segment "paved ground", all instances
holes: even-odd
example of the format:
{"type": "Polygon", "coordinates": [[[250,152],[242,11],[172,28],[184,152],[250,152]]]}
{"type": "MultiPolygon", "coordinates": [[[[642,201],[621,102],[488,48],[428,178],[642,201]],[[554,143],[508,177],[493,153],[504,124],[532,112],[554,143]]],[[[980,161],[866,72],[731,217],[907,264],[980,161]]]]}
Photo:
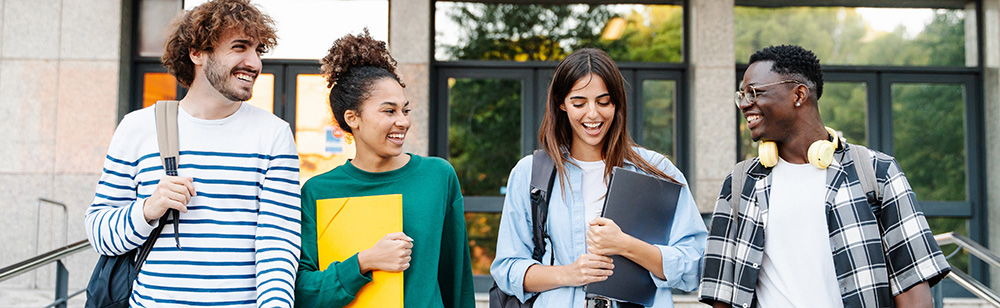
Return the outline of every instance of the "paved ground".
{"type": "MultiPolygon", "coordinates": [[[[39,308],[51,304],[54,300],[54,291],[50,289],[29,289],[7,288],[0,288],[0,308],[39,308]]],[[[989,308],[991,306],[983,300],[977,299],[946,298],[944,306],[950,308],[989,308]]],[[[709,306],[697,302],[697,298],[693,296],[675,296],[675,308],[704,308],[709,306]]],[[[81,294],[69,300],[68,307],[83,307],[85,303],[85,294],[81,294]]],[[[488,308],[488,296],[485,294],[477,294],[477,308],[488,308]]]]}

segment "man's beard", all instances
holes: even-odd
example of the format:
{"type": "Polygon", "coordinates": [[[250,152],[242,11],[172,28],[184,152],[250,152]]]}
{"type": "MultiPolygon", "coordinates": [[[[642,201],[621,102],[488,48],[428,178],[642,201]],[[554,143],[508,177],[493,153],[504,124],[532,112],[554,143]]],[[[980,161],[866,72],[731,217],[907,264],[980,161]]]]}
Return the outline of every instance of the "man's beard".
{"type": "Polygon", "coordinates": [[[231,76],[237,69],[235,68],[229,71],[228,71],[210,55],[206,62],[206,76],[211,85],[221,94],[226,98],[232,101],[244,101],[249,100],[252,96],[252,90],[244,93],[233,87],[227,87],[227,82],[229,78],[236,78],[231,76]]]}

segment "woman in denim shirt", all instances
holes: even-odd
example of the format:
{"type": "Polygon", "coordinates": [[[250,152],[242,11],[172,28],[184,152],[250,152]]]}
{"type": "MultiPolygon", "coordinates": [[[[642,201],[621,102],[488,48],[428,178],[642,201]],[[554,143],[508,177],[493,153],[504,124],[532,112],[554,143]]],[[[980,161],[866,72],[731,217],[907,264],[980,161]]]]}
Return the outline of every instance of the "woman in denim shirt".
{"type": "MultiPolygon", "coordinates": [[[[521,159],[511,172],[500,225],[496,257],[491,267],[491,274],[501,290],[516,297],[523,302],[538,294],[534,307],[589,307],[598,302],[589,298],[583,288],[586,284],[605,280],[614,272],[610,255],[622,255],[647,269],[658,288],[653,307],[672,307],[671,289],[691,291],[697,287],[707,232],[684,177],[678,169],[663,155],[635,145],[627,133],[626,112],[627,108],[624,80],[616,65],[605,52],[597,49],[582,49],[568,56],[558,66],[549,89],[545,116],[539,134],[539,143],[554,161],[557,169],[557,179],[550,194],[547,231],[550,238],[542,263],[532,259],[532,238],[531,205],[529,192],[532,158],[521,159]],[[614,221],[599,216],[607,188],[606,181],[615,166],[661,177],[683,184],[672,225],[663,228],[670,228],[668,245],[651,245],[622,232],[614,221]],[[554,265],[546,263],[554,253],[554,265]]],[[[612,306],[628,307],[632,304],[613,302],[612,306]]]]}

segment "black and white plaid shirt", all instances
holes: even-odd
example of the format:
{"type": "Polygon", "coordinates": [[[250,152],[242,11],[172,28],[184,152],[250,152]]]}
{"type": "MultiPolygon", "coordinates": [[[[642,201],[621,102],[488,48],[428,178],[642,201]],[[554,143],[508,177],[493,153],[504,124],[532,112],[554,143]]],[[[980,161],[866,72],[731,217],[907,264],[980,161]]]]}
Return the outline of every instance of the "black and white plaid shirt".
{"type": "MultiPolygon", "coordinates": [[[[894,307],[893,297],[924,281],[934,285],[949,272],[950,268],[939,248],[918,205],[914,194],[894,157],[873,150],[871,155],[881,199],[881,206],[874,208],[869,205],[848,151],[860,148],[849,145],[836,149],[834,162],[827,168],[826,193],[827,220],[831,250],[844,307],[894,307]]],[[[731,173],[724,182],[713,216],[704,261],[705,266],[700,288],[700,301],[710,304],[717,301],[729,303],[736,307],[750,307],[754,305],[755,290],[762,260],[771,184],[770,169],[763,167],[755,157],[740,196],[739,226],[735,227],[732,212],[731,173]]]]}

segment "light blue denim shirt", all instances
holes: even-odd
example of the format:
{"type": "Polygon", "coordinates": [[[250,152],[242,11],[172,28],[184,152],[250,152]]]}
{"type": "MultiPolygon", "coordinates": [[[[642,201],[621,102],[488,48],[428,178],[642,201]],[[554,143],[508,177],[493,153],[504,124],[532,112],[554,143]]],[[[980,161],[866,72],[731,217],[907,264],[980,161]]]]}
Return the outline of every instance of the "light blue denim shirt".
{"type": "MultiPolygon", "coordinates": [[[[665,281],[649,273],[658,288],[653,307],[660,308],[673,307],[671,288],[692,292],[698,286],[707,235],[706,227],[700,215],[684,176],[668,159],[656,152],[636,147],[635,151],[645,160],[666,174],[683,183],[669,237],[669,245],[656,245],[661,251],[665,281]]],[[[529,193],[532,159],[529,155],[518,162],[511,172],[500,224],[496,257],[491,266],[491,274],[501,290],[524,301],[535,293],[525,293],[523,289],[523,278],[528,267],[539,262],[531,258],[532,249],[531,206],[529,193]]],[[[547,227],[551,242],[547,244],[542,264],[547,265],[553,252],[555,265],[566,265],[572,263],[588,249],[585,240],[587,226],[582,191],[582,172],[579,167],[566,163],[568,182],[557,176],[550,199],[547,227]]],[[[585,293],[583,287],[562,287],[540,293],[534,307],[585,307],[585,293]]],[[[635,165],[626,161],[625,168],[638,171],[635,165]]]]}

